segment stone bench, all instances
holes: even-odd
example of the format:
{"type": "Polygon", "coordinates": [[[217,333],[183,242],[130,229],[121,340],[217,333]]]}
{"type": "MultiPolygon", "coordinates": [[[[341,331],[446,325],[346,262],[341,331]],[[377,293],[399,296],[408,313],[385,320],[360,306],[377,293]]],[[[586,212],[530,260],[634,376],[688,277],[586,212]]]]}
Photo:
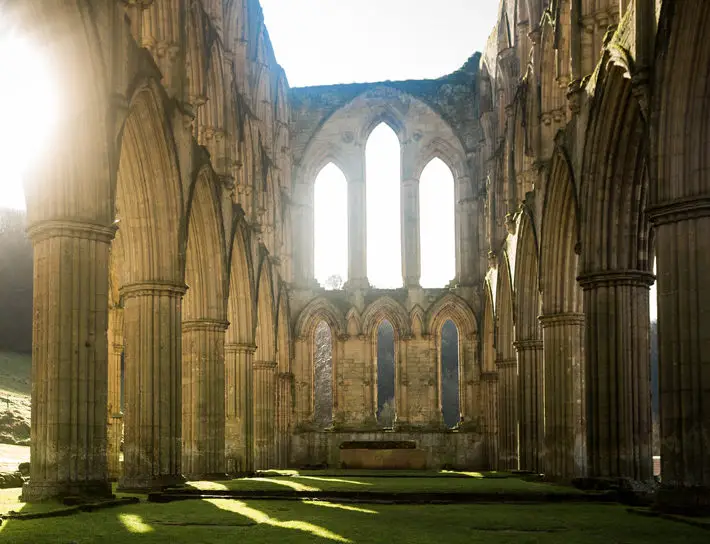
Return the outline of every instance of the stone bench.
{"type": "Polygon", "coordinates": [[[427,468],[427,459],[426,452],[416,449],[415,441],[348,441],[340,444],[340,467],[348,469],[410,470],[422,470],[427,468]]]}

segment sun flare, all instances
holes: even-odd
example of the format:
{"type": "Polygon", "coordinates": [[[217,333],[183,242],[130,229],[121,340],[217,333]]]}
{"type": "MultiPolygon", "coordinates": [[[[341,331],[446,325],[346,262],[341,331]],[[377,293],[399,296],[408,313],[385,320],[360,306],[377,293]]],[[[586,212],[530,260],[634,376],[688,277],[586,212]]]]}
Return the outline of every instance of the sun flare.
{"type": "Polygon", "coordinates": [[[46,147],[56,121],[58,112],[57,95],[49,63],[40,48],[31,43],[16,32],[0,26],[0,102],[3,106],[3,128],[0,132],[0,208],[25,209],[25,203],[22,178],[25,171],[46,147]]]}

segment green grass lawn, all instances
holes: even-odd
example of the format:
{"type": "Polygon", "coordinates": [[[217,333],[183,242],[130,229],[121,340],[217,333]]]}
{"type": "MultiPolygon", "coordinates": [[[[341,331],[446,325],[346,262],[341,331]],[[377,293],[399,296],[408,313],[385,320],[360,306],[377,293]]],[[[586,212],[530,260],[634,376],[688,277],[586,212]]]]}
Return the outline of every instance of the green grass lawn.
{"type": "Polygon", "coordinates": [[[540,482],[529,482],[518,478],[458,477],[421,478],[393,477],[383,478],[344,474],[338,476],[322,475],[312,472],[288,476],[282,476],[247,478],[221,482],[190,482],[191,486],[199,489],[210,490],[250,491],[259,490],[331,491],[382,492],[436,492],[459,493],[481,492],[550,493],[583,493],[573,488],[540,482]]]}
{"type": "MultiPolygon", "coordinates": [[[[264,543],[268,542],[291,543],[333,542],[430,544],[437,543],[577,543],[581,544],[642,543],[708,543],[708,534],[705,530],[665,520],[631,515],[622,506],[582,504],[502,505],[441,505],[411,506],[339,504],[315,501],[247,501],[215,499],[211,500],[195,500],[162,504],[145,503],[67,517],[25,521],[5,520],[0,528],[0,542],[50,544],[118,542],[125,543],[187,543],[194,544],[218,542],[264,543]]],[[[0,493],[0,508],[23,507],[5,491],[0,493]]],[[[31,506],[34,511],[47,505],[31,506]]]]}

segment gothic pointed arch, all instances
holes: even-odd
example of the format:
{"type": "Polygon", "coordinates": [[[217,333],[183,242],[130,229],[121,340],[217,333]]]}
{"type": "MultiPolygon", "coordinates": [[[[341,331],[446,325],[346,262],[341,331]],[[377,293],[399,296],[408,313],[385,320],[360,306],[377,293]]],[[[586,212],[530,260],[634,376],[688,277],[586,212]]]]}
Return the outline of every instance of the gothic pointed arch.
{"type": "Polygon", "coordinates": [[[456,326],[462,336],[466,338],[471,338],[477,335],[477,325],[474,313],[468,303],[460,297],[449,292],[437,300],[428,310],[426,315],[427,331],[431,334],[439,330],[447,320],[451,320],[456,326]]]}
{"type": "Polygon", "coordinates": [[[551,161],[545,191],[541,231],[540,264],[540,284],[543,295],[543,312],[547,314],[556,313],[579,312],[582,307],[581,292],[576,282],[578,254],[580,244],[578,199],[572,169],[566,154],[562,148],[557,147],[551,161]]]}
{"type": "Polygon", "coordinates": [[[267,256],[263,256],[259,267],[256,297],[257,319],[255,336],[256,344],[255,361],[260,361],[275,362],[276,358],[276,328],[273,287],[271,264],[267,256]]]}
{"type": "Polygon", "coordinates": [[[228,284],[226,272],[226,250],[220,204],[220,197],[214,174],[208,166],[204,166],[199,171],[192,186],[188,202],[187,221],[187,239],[185,279],[188,288],[183,303],[183,320],[209,319],[225,321],[226,316],[226,288],[228,284]]]}
{"type": "Polygon", "coordinates": [[[409,318],[406,311],[403,306],[390,297],[384,296],[371,303],[365,310],[362,315],[362,333],[368,336],[376,335],[377,329],[381,322],[386,319],[391,323],[394,329],[396,338],[400,339],[410,335],[409,318]]]}
{"type": "Polygon", "coordinates": [[[227,334],[227,344],[235,344],[252,345],[255,341],[254,337],[256,289],[255,290],[250,254],[248,250],[249,242],[246,226],[243,219],[238,219],[235,224],[234,232],[232,237],[229,260],[230,264],[227,318],[230,324],[227,334]]]}
{"type": "Polygon", "coordinates": [[[331,302],[325,297],[318,297],[310,302],[300,313],[296,321],[294,332],[295,336],[299,338],[309,338],[317,324],[321,321],[325,321],[332,331],[334,335],[339,336],[346,334],[347,326],[345,318],[342,312],[331,302]]]}
{"type": "Polygon", "coordinates": [[[518,224],[518,233],[514,275],[515,283],[514,289],[516,305],[515,314],[516,328],[515,341],[541,339],[538,317],[540,313],[539,266],[539,248],[535,225],[528,209],[524,208],[518,224]]]}

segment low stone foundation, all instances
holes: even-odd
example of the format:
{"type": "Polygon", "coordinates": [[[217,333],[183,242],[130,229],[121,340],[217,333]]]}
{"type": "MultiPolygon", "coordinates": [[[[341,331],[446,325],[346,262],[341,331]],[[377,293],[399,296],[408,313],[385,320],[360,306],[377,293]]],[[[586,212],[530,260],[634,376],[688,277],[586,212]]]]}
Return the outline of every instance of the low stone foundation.
{"type": "Polygon", "coordinates": [[[319,466],[326,466],[330,468],[344,468],[421,469],[436,470],[444,468],[451,468],[473,470],[483,470],[487,468],[481,433],[476,432],[454,431],[421,431],[417,432],[405,431],[400,432],[384,431],[306,431],[294,433],[291,438],[291,446],[290,467],[297,468],[319,466]],[[371,449],[365,448],[341,449],[342,444],[348,442],[397,442],[410,440],[416,444],[414,449],[371,449]]]}

